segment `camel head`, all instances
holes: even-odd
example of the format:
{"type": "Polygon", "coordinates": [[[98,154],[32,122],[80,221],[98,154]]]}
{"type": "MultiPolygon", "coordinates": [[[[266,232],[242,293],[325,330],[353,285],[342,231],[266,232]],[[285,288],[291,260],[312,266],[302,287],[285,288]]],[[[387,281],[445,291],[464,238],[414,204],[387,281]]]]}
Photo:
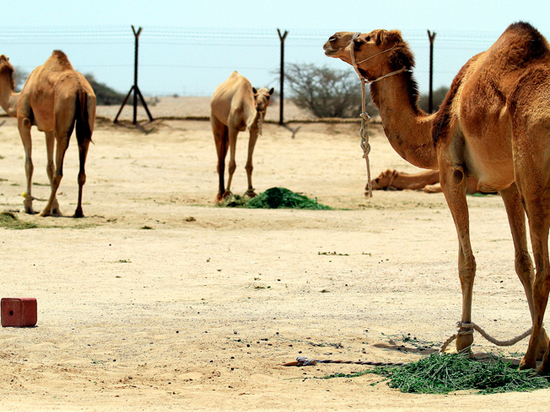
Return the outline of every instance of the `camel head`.
{"type": "Polygon", "coordinates": [[[15,84],[13,76],[14,69],[9,60],[5,55],[0,55],[0,77],[7,76],[11,81],[11,89],[14,90],[15,88],[15,84]]]}
{"type": "Polygon", "coordinates": [[[349,64],[351,64],[350,50],[349,46],[352,38],[355,32],[337,32],[329,38],[327,42],[324,44],[323,48],[325,51],[325,55],[331,57],[335,58],[339,58],[349,64]]]}
{"type": "Polygon", "coordinates": [[[375,190],[387,189],[390,187],[397,172],[394,170],[388,169],[385,171],[381,172],[379,176],[375,179],[373,179],[371,183],[372,185],[372,189],[375,190]]]}
{"type": "MultiPolygon", "coordinates": [[[[369,33],[362,33],[353,40],[353,49],[358,68],[362,75],[368,79],[375,79],[395,70],[398,70],[404,67],[409,71],[414,65],[414,59],[406,42],[403,40],[400,32],[396,30],[389,31],[385,30],[375,30],[369,33]]],[[[329,38],[323,47],[327,56],[340,59],[351,65],[351,44],[354,32],[337,32],[329,38]]]]}
{"type": "Polygon", "coordinates": [[[353,42],[353,46],[358,69],[365,78],[370,79],[375,79],[390,72],[404,68],[410,71],[414,66],[414,58],[407,43],[402,38],[400,31],[396,30],[389,31],[385,30],[375,30],[369,33],[363,33],[356,37],[353,42]]]}
{"type": "Polygon", "coordinates": [[[274,92],[274,88],[269,89],[265,88],[261,88],[259,89],[253,88],[255,106],[257,111],[262,113],[265,115],[266,110],[270,103],[271,96],[274,92]]]}

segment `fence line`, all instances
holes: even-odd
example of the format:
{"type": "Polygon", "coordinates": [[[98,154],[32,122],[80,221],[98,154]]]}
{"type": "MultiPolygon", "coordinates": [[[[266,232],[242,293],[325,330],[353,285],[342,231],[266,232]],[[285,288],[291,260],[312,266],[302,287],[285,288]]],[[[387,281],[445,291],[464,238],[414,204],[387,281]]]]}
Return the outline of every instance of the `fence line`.
{"type": "MultiPolygon", "coordinates": [[[[206,28],[144,27],[140,37],[139,72],[139,84],[153,117],[193,118],[209,116],[209,98],[217,85],[226,79],[233,70],[237,70],[249,79],[255,87],[274,87],[279,90],[280,40],[276,29],[228,29],[206,28]]],[[[92,74],[97,81],[105,84],[124,95],[133,82],[134,64],[134,36],[130,27],[56,27],[36,28],[0,27],[1,53],[9,57],[16,70],[28,73],[46,60],[54,49],[61,49],[68,55],[75,68],[85,74],[92,74]]],[[[473,55],[488,48],[501,34],[490,32],[455,32],[438,29],[434,48],[434,88],[448,86],[462,65],[473,55]]],[[[311,64],[337,69],[352,69],[338,60],[325,57],[321,45],[333,34],[333,30],[317,30],[311,31],[281,27],[282,31],[288,30],[284,59],[286,63],[311,64]]],[[[425,30],[402,31],[404,38],[412,48],[416,61],[415,76],[423,93],[427,93],[429,81],[429,40],[425,30]]],[[[293,106],[291,101],[285,99],[284,121],[312,119],[311,115],[293,106]]],[[[120,106],[99,106],[98,115],[113,119],[120,106]]],[[[268,120],[278,121],[280,116],[276,107],[268,110],[268,120]]],[[[132,106],[124,108],[120,119],[131,119],[132,106]]],[[[146,115],[141,106],[137,117],[145,119],[146,115]]]]}

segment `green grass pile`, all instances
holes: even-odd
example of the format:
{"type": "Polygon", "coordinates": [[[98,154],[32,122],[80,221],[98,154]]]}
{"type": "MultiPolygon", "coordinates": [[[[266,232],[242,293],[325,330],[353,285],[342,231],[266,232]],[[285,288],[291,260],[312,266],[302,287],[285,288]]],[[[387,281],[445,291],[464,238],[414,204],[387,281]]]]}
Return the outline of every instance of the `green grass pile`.
{"type": "Polygon", "coordinates": [[[243,197],[236,195],[232,195],[221,204],[221,206],[228,207],[243,207],[250,208],[273,209],[287,208],[294,209],[327,210],[332,208],[318,203],[316,199],[310,199],[303,195],[294,192],[285,188],[273,187],[253,198],[243,197]]]}
{"type": "Polygon", "coordinates": [[[5,211],[0,213],[0,227],[8,229],[17,230],[30,229],[37,228],[37,225],[33,223],[20,221],[16,215],[11,212],[5,211]]]}
{"type": "Polygon", "coordinates": [[[473,361],[466,356],[458,354],[433,354],[417,362],[398,367],[378,367],[372,372],[386,377],[391,388],[396,388],[406,393],[419,393],[444,394],[461,390],[471,390],[484,394],[518,391],[530,391],[550,387],[550,383],[547,377],[536,375],[535,371],[531,370],[520,371],[509,362],[506,362],[499,358],[493,358],[490,362],[473,361]]]}

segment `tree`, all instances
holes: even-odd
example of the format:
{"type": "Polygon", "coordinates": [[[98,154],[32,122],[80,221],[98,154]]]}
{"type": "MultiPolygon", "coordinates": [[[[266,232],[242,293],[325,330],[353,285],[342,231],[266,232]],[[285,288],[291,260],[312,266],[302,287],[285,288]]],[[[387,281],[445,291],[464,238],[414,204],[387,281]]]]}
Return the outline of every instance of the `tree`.
{"type": "Polygon", "coordinates": [[[97,105],[116,105],[120,104],[124,101],[125,95],[117,92],[115,90],[103,83],[100,83],[96,80],[94,74],[89,73],[84,75],[92,87],[96,96],[97,105]]]}
{"type": "MultiPolygon", "coordinates": [[[[446,95],[450,87],[445,86],[441,86],[432,93],[433,101],[432,99],[434,112],[438,110],[446,95]]],[[[429,98],[428,94],[421,94],[419,101],[419,106],[423,111],[428,112],[429,104],[428,100],[429,98]]]]}
{"type": "Polygon", "coordinates": [[[332,117],[342,118],[359,116],[362,108],[360,83],[354,71],[350,70],[339,70],[331,69],[325,66],[319,67],[312,64],[291,64],[285,68],[285,79],[292,92],[291,99],[298,107],[308,110],[317,117],[321,118],[332,117]]]}
{"type": "Polygon", "coordinates": [[[14,74],[13,72],[15,86],[15,90],[16,92],[20,92],[24,85],[29,75],[29,73],[25,71],[25,70],[18,66],[14,67],[14,74]]]}

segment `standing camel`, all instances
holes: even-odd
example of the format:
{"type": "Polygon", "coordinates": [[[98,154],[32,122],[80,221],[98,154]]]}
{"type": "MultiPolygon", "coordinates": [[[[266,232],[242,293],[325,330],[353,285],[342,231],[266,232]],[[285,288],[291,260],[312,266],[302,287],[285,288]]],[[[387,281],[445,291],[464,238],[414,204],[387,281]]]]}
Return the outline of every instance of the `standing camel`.
{"type": "Polygon", "coordinates": [[[32,206],[32,179],[33,173],[31,128],[34,124],[39,130],[45,132],[47,153],[47,172],[51,187],[51,193],[41,216],[61,215],[56,195],[63,175],[63,162],[72,132],[75,127],[79,150],[80,167],[78,177],[79,192],[77,207],[73,217],[83,217],[82,204],[82,191],[86,180],[85,163],[89,145],[91,141],[95,121],[96,99],[93,89],[83,75],[75,71],[65,54],[61,51],[55,50],[42,66],[39,66],[33,70],[20,93],[14,91],[13,67],[6,56],[0,56],[0,104],[8,115],[17,118],[19,131],[25,151],[25,165],[27,188],[24,203],[25,211],[30,214],[35,213],[32,206]],[[57,143],[55,161],[55,167],[53,158],[55,141],[57,143]]]}
{"type": "Polygon", "coordinates": [[[252,87],[250,82],[235,70],[227,80],[217,87],[211,99],[211,114],[210,118],[216,146],[218,158],[217,170],[219,177],[219,190],[216,199],[218,203],[231,194],[230,190],[232,178],[236,167],[235,156],[237,136],[239,131],[244,131],[247,127],[250,133],[246,169],[248,181],[248,188],[246,195],[252,197],[256,196],[252,183],[252,173],[253,169],[252,158],[254,149],[258,136],[261,132],[261,126],[274,89],[262,88],[258,90],[252,87]],[[227,153],[228,145],[230,150],[230,159],[228,167],[229,175],[226,189],[224,185],[225,157],[227,153]]]}
{"type": "Polygon", "coordinates": [[[524,287],[532,319],[532,331],[528,349],[520,364],[520,368],[535,368],[537,358],[543,354],[539,372],[550,373],[548,338],[542,324],[550,288],[550,265],[548,251],[548,239],[550,223],[550,61],[550,46],[544,37],[529,24],[520,22],[510,26],[487,51],[477,54],[466,63],[455,78],[445,100],[437,113],[428,116],[417,107],[418,89],[411,73],[414,62],[409,46],[403,40],[399,31],[375,30],[352,39],[353,33],[341,32],[331,36],[324,46],[325,54],[352,64],[352,51],[360,74],[371,83],[371,97],[379,109],[384,129],[393,148],[406,160],[419,167],[440,170],[440,182],[456,227],[459,243],[458,267],[463,299],[462,314],[456,345],[459,351],[466,349],[473,343],[471,319],[472,295],[476,265],[470,240],[468,208],[465,195],[468,177],[476,178],[479,189],[499,191],[505,205],[514,243],[516,271],[524,287]],[[527,214],[536,271],[536,276],[528,250],[525,218],[527,214]]]}

